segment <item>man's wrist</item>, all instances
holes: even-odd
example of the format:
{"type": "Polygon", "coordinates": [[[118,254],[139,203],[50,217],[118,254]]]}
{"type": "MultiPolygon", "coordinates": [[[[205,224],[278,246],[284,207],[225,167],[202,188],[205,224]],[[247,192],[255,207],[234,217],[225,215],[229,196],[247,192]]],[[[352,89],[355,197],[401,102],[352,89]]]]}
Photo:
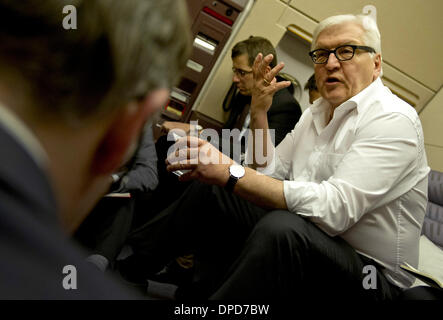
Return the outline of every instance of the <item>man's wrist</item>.
{"type": "Polygon", "coordinates": [[[260,109],[250,109],[251,119],[258,119],[267,118],[267,111],[260,109]]]}
{"type": "Polygon", "coordinates": [[[234,163],[230,165],[227,169],[228,175],[228,179],[225,185],[225,189],[230,192],[233,192],[235,186],[241,178],[243,178],[245,174],[245,168],[241,165],[234,162],[234,163]]]}
{"type": "Polygon", "coordinates": [[[251,110],[251,128],[262,128],[266,127],[268,122],[267,123],[268,118],[267,117],[267,113],[264,111],[258,111],[252,112],[251,110]]]}
{"type": "Polygon", "coordinates": [[[223,178],[222,180],[223,182],[221,186],[224,187],[225,187],[228,182],[229,178],[230,178],[229,167],[236,162],[232,161],[232,163],[225,165],[223,165],[222,174],[223,172],[223,178]]]}

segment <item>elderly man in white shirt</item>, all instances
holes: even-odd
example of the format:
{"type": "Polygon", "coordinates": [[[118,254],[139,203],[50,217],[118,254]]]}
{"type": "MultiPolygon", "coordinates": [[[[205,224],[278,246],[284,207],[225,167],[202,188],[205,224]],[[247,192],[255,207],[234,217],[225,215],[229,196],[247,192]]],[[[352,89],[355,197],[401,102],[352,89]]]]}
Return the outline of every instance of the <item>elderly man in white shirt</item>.
{"type": "Polygon", "coordinates": [[[173,217],[186,216],[199,226],[196,232],[207,227],[219,243],[232,244],[231,238],[247,240],[240,251],[236,251],[234,261],[222,282],[216,283],[212,286],[213,299],[277,298],[281,299],[322,297],[380,299],[393,299],[400,293],[400,289],[409,287],[414,280],[400,269],[400,263],[407,262],[415,266],[418,262],[418,244],[427,202],[427,163],[420,120],[414,109],[391,93],[380,79],[382,67],[380,36],[376,23],[368,16],[343,15],[331,17],[321,22],[314,33],[310,55],[314,63],[316,82],[322,97],[303,113],[302,118],[275,150],[270,142],[266,113],[272,101],[273,94],[289,83],[275,81],[275,76],[283,67],[282,63],[270,71],[265,71],[273,57],[258,55],[254,65],[255,86],[251,106],[251,126],[253,139],[249,148],[251,167],[242,168],[203,141],[191,136],[176,143],[179,151],[169,158],[169,170],[191,170],[179,179],[184,180],[198,179],[202,182],[225,187],[228,191],[212,188],[212,194],[203,192],[204,186],[190,188],[180,201],[170,209],[173,217]],[[267,161],[258,165],[253,157],[258,140],[268,141],[263,151],[267,161]],[[218,234],[214,223],[220,216],[234,221],[222,225],[218,234]],[[198,200],[207,207],[200,215],[196,213],[198,200]],[[207,206],[220,209],[220,215],[210,212],[207,206]],[[193,213],[187,213],[194,202],[193,213]],[[243,232],[243,238],[235,236],[243,232]]]}

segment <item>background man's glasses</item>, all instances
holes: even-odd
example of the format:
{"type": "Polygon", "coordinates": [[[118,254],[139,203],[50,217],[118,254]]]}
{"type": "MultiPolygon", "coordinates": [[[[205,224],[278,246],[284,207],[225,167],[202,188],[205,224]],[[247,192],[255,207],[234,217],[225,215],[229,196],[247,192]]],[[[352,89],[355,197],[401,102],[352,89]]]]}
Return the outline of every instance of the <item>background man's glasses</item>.
{"type": "Polygon", "coordinates": [[[316,64],[325,64],[328,60],[331,53],[334,53],[335,57],[340,61],[345,61],[350,60],[353,58],[356,49],[365,50],[365,51],[375,53],[375,50],[372,48],[367,46],[353,45],[343,45],[338,47],[333,50],[323,49],[317,49],[310,52],[309,53],[313,62],[316,64]]]}
{"type": "Polygon", "coordinates": [[[245,75],[254,72],[251,70],[252,71],[247,71],[233,67],[232,70],[234,73],[235,74],[240,77],[244,77],[245,75]]]}

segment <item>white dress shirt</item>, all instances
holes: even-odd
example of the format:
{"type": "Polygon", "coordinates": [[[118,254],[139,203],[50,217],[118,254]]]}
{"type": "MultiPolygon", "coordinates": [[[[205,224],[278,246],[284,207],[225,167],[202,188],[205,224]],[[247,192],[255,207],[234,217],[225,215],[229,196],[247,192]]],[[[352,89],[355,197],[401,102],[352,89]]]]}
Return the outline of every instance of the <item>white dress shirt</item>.
{"type": "Polygon", "coordinates": [[[409,105],[391,93],[379,78],[358,94],[336,108],[332,120],[328,123],[330,104],[321,98],[305,111],[292,132],[288,134],[275,150],[272,176],[284,181],[284,195],[289,211],[307,217],[326,233],[332,236],[338,235],[344,239],[360,253],[373,259],[386,268],[383,272],[390,281],[401,287],[409,287],[414,279],[398,267],[405,261],[416,267],[418,263],[419,240],[427,203],[427,177],[429,170],[425,154],[422,127],[416,111],[409,105]]]}

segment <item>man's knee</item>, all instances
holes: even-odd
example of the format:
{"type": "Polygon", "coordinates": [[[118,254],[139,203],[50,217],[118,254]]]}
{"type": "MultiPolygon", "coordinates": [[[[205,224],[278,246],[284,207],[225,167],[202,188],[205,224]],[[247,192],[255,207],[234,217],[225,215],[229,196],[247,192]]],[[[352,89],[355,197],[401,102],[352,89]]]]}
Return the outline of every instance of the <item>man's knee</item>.
{"type": "Polygon", "coordinates": [[[254,229],[253,234],[257,237],[259,237],[261,241],[290,241],[288,242],[301,241],[306,242],[308,236],[309,222],[298,215],[284,210],[271,211],[259,221],[254,229]]]}

